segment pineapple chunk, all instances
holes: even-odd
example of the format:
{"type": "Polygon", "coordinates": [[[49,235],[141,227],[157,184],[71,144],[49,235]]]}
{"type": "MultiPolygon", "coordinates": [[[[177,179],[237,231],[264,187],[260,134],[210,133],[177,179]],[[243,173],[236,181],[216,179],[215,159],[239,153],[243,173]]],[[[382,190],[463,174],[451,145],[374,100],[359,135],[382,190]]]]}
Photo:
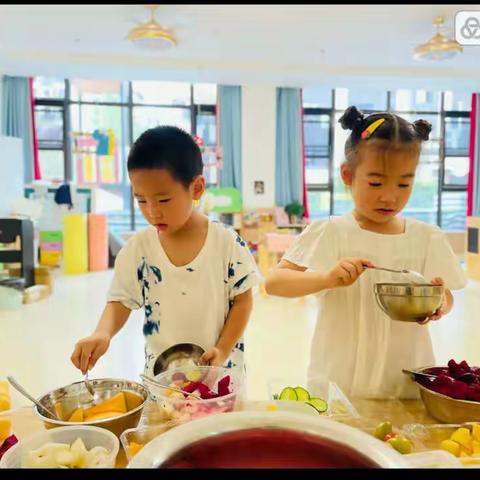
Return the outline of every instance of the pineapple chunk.
{"type": "Polygon", "coordinates": [[[457,457],[460,455],[460,445],[456,442],[450,439],[441,442],[440,447],[441,449],[451,453],[452,454],[457,457]]]}
{"type": "Polygon", "coordinates": [[[472,435],[473,439],[480,442],[480,424],[474,424],[472,430],[472,435]]]}
{"type": "Polygon", "coordinates": [[[450,439],[456,442],[466,449],[471,451],[472,449],[472,442],[470,433],[469,429],[463,427],[459,427],[451,436],[450,439]]]}

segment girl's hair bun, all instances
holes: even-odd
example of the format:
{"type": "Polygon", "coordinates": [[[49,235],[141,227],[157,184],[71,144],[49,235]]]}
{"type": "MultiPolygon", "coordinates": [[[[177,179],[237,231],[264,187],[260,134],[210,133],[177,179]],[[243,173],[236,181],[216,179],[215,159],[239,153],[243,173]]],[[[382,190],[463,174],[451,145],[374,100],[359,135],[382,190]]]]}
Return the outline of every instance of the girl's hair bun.
{"type": "Polygon", "coordinates": [[[414,129],[418,136],[421,140],[425,141],[429,140],[429,135],[432,129],[432,125],[428,121],[421,119],[414,121],[413,124],[414,129]]]}
{"type": "Polygon", "coordinates": [[[358,110],[356,106],[351,106],[347,108],[342,116],[338,121],[344,130],[353,130],[357,127],[362,123],[364,118],[364,114],[359,110],[358,110]]]}

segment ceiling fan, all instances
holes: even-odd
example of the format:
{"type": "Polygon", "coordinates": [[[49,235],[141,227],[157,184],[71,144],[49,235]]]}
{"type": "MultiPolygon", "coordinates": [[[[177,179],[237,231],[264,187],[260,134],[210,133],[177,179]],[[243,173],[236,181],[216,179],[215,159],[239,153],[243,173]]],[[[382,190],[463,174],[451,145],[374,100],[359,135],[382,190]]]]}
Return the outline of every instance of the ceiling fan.
{"type": "Polygon", "coordinates": [[[128,39],[134,44],[142,49],[155,50],[164,50],[177,45],[177,41],[173,33],[161,26],[155,19],[155,13],[159,6],[160,5],[145,5],[146,8],[150,10],[151,14],[150,18],[148,22],[139,24],[137,27],[131,29],[128,33],[128,39]]]}

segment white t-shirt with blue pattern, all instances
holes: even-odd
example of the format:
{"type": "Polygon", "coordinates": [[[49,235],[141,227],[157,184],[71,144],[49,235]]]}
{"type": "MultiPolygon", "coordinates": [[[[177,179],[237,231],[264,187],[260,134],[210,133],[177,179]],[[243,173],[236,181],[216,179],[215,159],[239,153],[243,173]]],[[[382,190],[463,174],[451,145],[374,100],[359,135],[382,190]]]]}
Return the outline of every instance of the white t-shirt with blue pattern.
{"type": "MultiPolygon", "coordinates": [[[[143,330],[146,342],[145,355],[145,373],[151,375],[156,358],[169,347],[181,343],[194,343],[206,350],[215,346],[223,328],[234,298],[258,284],[259,276],[256,265],[247,245],[234,230],[217,222],[209,221],[207,236],[203,247],[194,260],[187,265],[177,267],[171,263],[159,240],[156,227],[150,226],[134,235],[120,251],[115,262],[114,276],[108,295],[108,301],[118,301],[131,310],[144,307],[145,315],[143,330]]],[[[244,342],[240,338],[225,366],[243,368],[244,342]]]]}

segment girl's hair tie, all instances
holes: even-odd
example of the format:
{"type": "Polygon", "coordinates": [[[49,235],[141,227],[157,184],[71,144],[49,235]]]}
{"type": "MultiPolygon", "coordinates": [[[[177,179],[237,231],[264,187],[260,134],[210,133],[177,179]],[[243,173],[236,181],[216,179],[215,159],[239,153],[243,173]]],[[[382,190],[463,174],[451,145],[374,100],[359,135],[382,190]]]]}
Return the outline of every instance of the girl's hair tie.
{"type": "Polygon", "coordinates": [[[380,125],[382,125],[385,120],[384,118],[380,118],[368,126],[361,134],[361,139],[364,140],[369,138],[375,131],[380,125]]]}

